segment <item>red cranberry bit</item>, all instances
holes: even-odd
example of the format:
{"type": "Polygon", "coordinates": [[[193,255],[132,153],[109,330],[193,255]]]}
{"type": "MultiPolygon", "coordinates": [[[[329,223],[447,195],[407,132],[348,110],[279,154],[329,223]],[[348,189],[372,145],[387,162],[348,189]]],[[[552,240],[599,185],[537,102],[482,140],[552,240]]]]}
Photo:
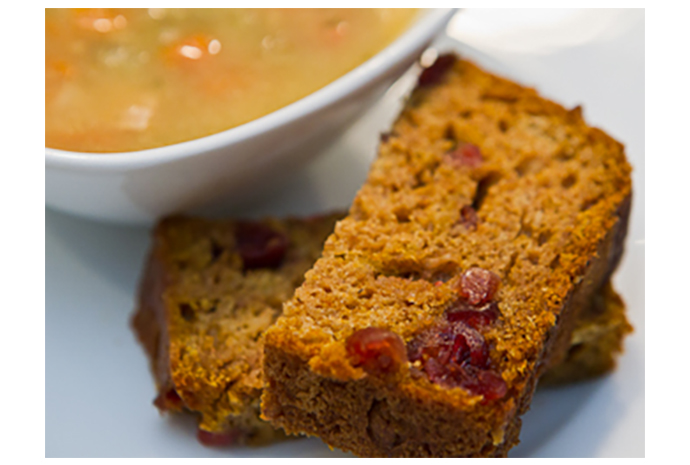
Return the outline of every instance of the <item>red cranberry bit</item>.
{"type": "Polygon", "coordinates": [[[184,405],[182,400],[174,388],[169,388],[159,393],[157,397],[154,399],[153,404],[162,412],[170,410],[176,411],[182,409],[184,405]]]}
{"type": "Polygon", "coordinates": [[[237,250],[241,257],[243,262],[243,266],[245,270],[260,268],[276,268],[282,263],[288,247],[288,238],[283,234],[272,229],[264,224],[251,222],[244,222],[237,225],[236,236],[237,250]]]}
{"type": "Polygon", "coordinates": [[[354,366],[360,366],[368,373],[372,375],[378,375],[392,373],[398,370],[401,365],[407,361],[406,349],[403,341],[398,335],[389,330],[380,328],[370,327],[355,332],[346,340],[346,350],[354,366]]]}
{"type": "Polygon", "coordinates": [[[421,333],[411,340],[408,345],[408,356],[411,361],[420,363],[422,369],[431,382],[450,388],[461,387],[473,393],[484,397],[482,403],[503,397],[507,391],[507,385],[500,375],[493,370],[490,365],[489,348],[484,336],[477,330],[492,323],[497,319],[499,312],[497,303],[492,301],[500,283],[500,278],[492,272],[479,268],[470,268],[464,272],[460,279],[458,292],[461,296],[445,312],[445,321],[421,333]]]}
{"type": "Polygon", "coordinates": [[[447,324],[435,327],[427,339],[426,343],[420,347],[420,356],[424,359],[433,359],[441,364],[446,365],[457,358],[457,351],[462,351],[464,347],[458,347],[453,327],[447,324]]]}
{"type": "Polygon", "coordinates": [[[429,67],[423,70],[418,79],[418,85],[421,87],[426,87],[433,86],[441,82],[443,77],[452,67],[456,60],[455,56],[451,54],[439,55],[435,62],[429,67]]]}
{"type": "Polygon", "coordinates": [[[465,143],[459,143],[457,147],[452,151],[447,153],[444,158],[446,162],[456,167],[469,166],[467,167],[475,168],[479,166],[483,163],[483,157],[480,150],[476,145],[465,143]]]}
{"type": "Polygon", "coordinates": [[[461,364],[468,362],[477,367],[484,367],[488,360],[488,349],[482,335],[474,329],[461,322],[446,324],[438,326],[424,334],[422,341],[415,344],[409,354],[411,360],[426,360],[433,359],[442,365],[455,364],[461,364]]]}
{"type": "Polygon", "coordinates": [[[477,228],[478,220],[478,216],[476,210],[469,205],[461,207],[460,214],[460,223],[465,226],[466,229],[474,230],[477,228]]]}
{"type": "MultiPolygon", "coordinates": [[[[433,327],[414,338],[408,346],[408,355],[410,360],[414,362],[419,361],[423,369],[430,381],[449,388],[462,387],[475,394],[484,395],[484,401],[496,399],[504,396],[507,388],[501,377],[490,368],[489,348],[483,336],[463,320],[456,320],[433,327]]],[[[462,310],[479,315],[483,313],[475,310],[462,310]]]]}
{"type": "Polygon", "coordinates": [[[449,322],[457,322],[461,321],[470,327],[476,329],[480,327],[489,325],[497,320],[499,313],[498,306],[494,301],[479,309],[471,306],[466,302],[461,300],[454,303],[446,312],[446,317],[449,322]]]}
{"type": "Polygon", "coordinates": [[[484,398],[481,404],[485,404],[492,400],[499,399],[505,396],[507,392],[507,385],[501,376],[494,371],[489,369],[479,369],[467,364],[461,366],[452,368],[446,378],[446,385],[456,386],[460,386],[475,394],[482,395],[484,398]]]}
{"type": "Polygon", "coordinates": [[[455,327],[456,334],[455,339],[457,347],[462,347],[463,350],[454,353],[453,361],[458,364],[462,364],[468,361],[472,366],[482,368],[487,365],[489,352],[488,348],[482,335],[474,329],[462,323],[457,323],[455,327]]]}
{"type": "Polygon", "coordinates": [[[242,433],[238,430],[231,430],[220,432],[211,432],[199,428],[197,431],[197,439],[202,444],[209,447],[222,447],[236,444],[242,433]]]}
{"type": "Polygon", "coordinates": [[[434,358],[430,358],[423,360],[423,369],[426,374],[431,381],[437,384],[444,385],[450,387],[455,387],[455,385],[449,385],[447,381],[450,372],[447,366],[439,362],[434,358]]]}
{"type": "Polygon", "coordinates": [[[488,401],[504,397],[507,392],[507,384],[499,374],[489,370],[485,370],[483,371],[479,371],[477,376],[478,382],[476,392],[484,396],[485,401],[488,401]]]}
{"type": "Polygon", "coordinates": [[[472,306],[479,306],[490,302],[498,289],[500,283],[500,279],[496,274],[478,267],[474,267],[465,271],[461,277],[459,289],[459,295],[468,301],[472,306]]]}

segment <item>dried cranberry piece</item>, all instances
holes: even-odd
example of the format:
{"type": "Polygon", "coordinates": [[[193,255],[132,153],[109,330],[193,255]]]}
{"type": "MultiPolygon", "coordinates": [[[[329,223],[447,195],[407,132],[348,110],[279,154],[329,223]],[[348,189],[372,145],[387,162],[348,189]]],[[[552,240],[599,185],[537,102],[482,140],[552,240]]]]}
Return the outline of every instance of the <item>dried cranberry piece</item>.
{"type": "Polygon", "coordinates": [[[478,372],[477,377],[478,382],[476,387],[475,392],[484,396],[485,401],[495,400],[504,397],[507,392],[507,384],[500,375],[490,370],[483,370],[478,372]]]}
{"type": "Polygon", "coordinates": [[[470,376],[468,373],[468,364],[459,365],[455,364],[447,367],[447,374],[442,385],[449,388],[462,387],[474,393],[470,376]]]}
{"type": "Polygon", "coordinates": [[[453,325],[447,324],[430,329],[411,341],[408,352],[410,360],[415,361],[419,360],[426,361],[433,359],[437,363],[445,366],[460,365],[469,363],[477,367],[484,367],[488,362],[488,348],[482,335],[476,330],[462,322],[457,322],[453,325]]]}
{"type": "Polygon", "coordinates": [[[504,397],[507,392],[507,385],[501,376],[493,370],[478,368],[468,364],[451,369],[450,375],[446,377],[445,382],[447,386],[452,387],[460,386],[475,394],[484,396],[483,403],[504,397]]]}
{"type": "Polygon", "coordinates": [[[477,228],[478,220],[478,216],[476,210],[469,205],[461,207],[460,214],[460,223],[465,226],[466,229],[474,230],[477,228]]]}
{"type": "Polygon", "coordinates": [[[483,162],[483,157],[480,150],[476,145],[465,143],[459,143],[455,149],[445,154],[444,160],[451,165],[457,167],[467,166],[473,168],[480,166],[483,162]]]}
{"type": "Polygon", "coordinates": [[[197,433],[197,438],[200,443],[206,446],[213,447],[222,447],[236,444],[243,433],[241,431],[233,429],[220,432],[211,432],[198,428],[197,433]]]}
{"type": "MultiPolygon", "coordinates": [[[[423,368],[429,379],[436,384],[447,385],[447,381],[449,373],[447,366],[443,365],[433,358],[430,358],[423,361],[423,368]]],[[[454,387],[453,385],[448,387],[454,387]]]]}
{"type": "Polygon", "coordinates": [[[500,284],[500,278],[495,274],[490,271],[481,268],[475,267],[465,271],[461,277],[459,288],[459,295],[468,301],[471,305],[476,306],[486,304],[492,300],[500,284]]]}
{"type": "Polygon", "coordinates": [[[162,412],[170,410],[175,411],[183,409],[184,404],[181,398],[174,388],[169,388],[160,392],[156,398],[154,399],[153,404],[162,412]]]}
{"type": "Polygon", "coordinates": [[[449,362],[453,351],[455,336],[452,326],[444,322],[425,331],[410,341],[408,345],[407,355],[409,359],[413,361],[422,360],[433,358],[444,364],[449,362]]]}
{"type": "Polygon", "coordinates": [[[496,321],[499,314],[498,306],[494,301],[481,308],[471,307],[466,301],[458,301],[446,311],[446,319],[450,322],[462,322],[475,329],[482,326],[486,326],[496,321]]]}
{"type": "Polygon", "coordinates": [[[456,337],[451,326],[447,326],[438,336],[434,338],[434,341],[423,350],[423,357],[436,359],[440,363],[445,365],[451,362],[452,358],[455,354],[456,346],[456,337]]]}
{"type": "Polygon", "coordinates": [[[423,71],[420,75],[418,81],[418,85],[421,87],[426,87],[433,86],[441,82],[445,73],[451,69],[457,58],[452,54],[445,54],[437,57],[434,63],[423,71]]]}
{"type": "Polygon", "coordinates": [[[458,364],[463,363],[467,358],[470,353],[470,349],[469,342],[466,337],[462,334],[457,334],[454,338],[452,352],[452,362],[458,364]]]}
{"type": "Polygon", "coordinates": [[[368,374],[377,375],[392,373],[398,370],[401,365],[407,361],[406,349],[403,340],[395,333],[389,330],[381,328],[369,327],[354,332],[346,341],[346,350],[354,366],[361,366],[368,374]]]}
{"type": "Polygon", "coordinates": [[[496,321],[499,311],[497,303],[492,301],[500,285],[500,278],[492,272],[479,268],[470,268],[463,273],[458,284],[459,297],[446,311],[444,321],[420,333],[408,343],[408,356],[411,361],[420,363],[422,370],[431,382],[450,388],[461,387],[474,394],[482,395],[484,403],[503,397],[507,391],[507,385],[500,375],[492,370],[488,343],[478,330],[496,321]]]}
{"type": "Polygon", "coordinates": [[[241,257],[243,262],[243,266],[245,270],[260,268],[273,268],[277,267],[282,263],[288,247],[288,239],[283,233],[276,231],[261,223],[253,222],[243,222],[238,224],[235,234],[237,250],[241,257]]]}
{"type": "MultiPolygon", "coordinates": [[[[490,369],[489,348],[482,334],[469,324],[475,320],[468,317],[468,319],[461,318],[432,327],[412,339],[408,345],[408,357],[413,362],[421,361],[421,368],[430,381],[448,388],[462,387],[474,394],[484,395],[484,402],[505,396],[507,388],[502,378],[490,369]]],[[[481,315],[485,312],[474,310],[460,310],[460,314],[481,315]]],[[[488,314],[494,310],[486,310],[488,314]]]]}
{"type": "Polygon", "coordinates": [[[453,354],[459,356],[452,361],[458,364],[462,364],[467,361],[472,365],[476,367],[486,367],[489,355],[488,348],[482,335],[474,329],[459,321],[455,326],[456,333],[455,340],[462,339],[462,343],[466,349],[462,354],[453,354]]]}

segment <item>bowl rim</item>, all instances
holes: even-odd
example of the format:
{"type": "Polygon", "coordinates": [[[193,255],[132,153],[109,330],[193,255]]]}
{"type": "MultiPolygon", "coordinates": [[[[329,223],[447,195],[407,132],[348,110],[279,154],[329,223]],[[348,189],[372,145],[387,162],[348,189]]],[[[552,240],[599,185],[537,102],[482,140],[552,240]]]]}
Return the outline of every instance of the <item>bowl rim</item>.
{"type": "Polygon", "coordinates": [[[126,152],[101,153],[68,151],[46,147],[45,158],[46,166],[62,168],[77,168],[91,170],[109,170],[143,168],[161,163],[192,157],[200,153],[211,151],[247,140],[320,110],[346,97],[387,72],[393,66],[406,58],[412,48],[432,39],[437,32],[452,16],[456,9],[452,8],[425,9],[414,24],[389,45],[371,58],[344,75],[314,92],[282,108],[244,124],[210,135],[191,140],[155,148],[126,152]]]}

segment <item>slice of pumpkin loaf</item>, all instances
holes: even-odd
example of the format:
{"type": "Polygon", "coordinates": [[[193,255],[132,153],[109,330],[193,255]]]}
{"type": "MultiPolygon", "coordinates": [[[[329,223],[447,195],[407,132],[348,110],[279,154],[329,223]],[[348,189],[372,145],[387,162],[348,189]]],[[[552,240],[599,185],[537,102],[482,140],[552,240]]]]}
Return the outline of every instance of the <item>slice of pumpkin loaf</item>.
{"type": "Polygon", "coordinates": [[[189,410],[200,413],[198,440],[209,445],[247,442],[256,445],[283,435],[259,418],[259,401],[263,385],[262,374],[263,334],[281,312],[283,302],[289,298],[320,254],[326,237],[331,233],[341,213],[306,219],[267,220],[252,222],[175,217],[159,222],[153,233],[153,243],[140,289],[138,308],[133,320],[134,329],[150,356],[159,394],[154,403],[162,411],[189,410]]]}
{"type": "Polygon", "coordinates": [[[316,434],[329,444],[362,456],[504,456],[518,441],[521,415],[527,410],[540,375],[566,358],[577,319],[594,292],[606,283],[620,260],[628,221],[631,193],[630,169],[621,144],[584,122],[578,109],[569,111],[526,88],[488,73],[451,55],[441,57],[420,76],[419,84],[389,134],[382,138],[378,155],[347,216],[328,239],[322,255],[265,336],[263,416],[289,433],[316,434]]]}

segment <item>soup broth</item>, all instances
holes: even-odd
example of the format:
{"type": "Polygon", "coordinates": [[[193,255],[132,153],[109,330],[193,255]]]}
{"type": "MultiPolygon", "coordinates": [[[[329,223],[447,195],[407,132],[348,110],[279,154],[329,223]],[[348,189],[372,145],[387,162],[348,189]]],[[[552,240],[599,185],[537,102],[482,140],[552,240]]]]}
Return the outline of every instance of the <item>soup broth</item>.
{"type": "Polygon", "coordinates": [[[416,10],[403,9],[46,9],[45,97],[46,101],[46,147],[83,152],[118,152],[142,150],[195,139],[241,125],[277,110],[323,87],[375,55],[405,30],[416,16],[416,10]]]}

